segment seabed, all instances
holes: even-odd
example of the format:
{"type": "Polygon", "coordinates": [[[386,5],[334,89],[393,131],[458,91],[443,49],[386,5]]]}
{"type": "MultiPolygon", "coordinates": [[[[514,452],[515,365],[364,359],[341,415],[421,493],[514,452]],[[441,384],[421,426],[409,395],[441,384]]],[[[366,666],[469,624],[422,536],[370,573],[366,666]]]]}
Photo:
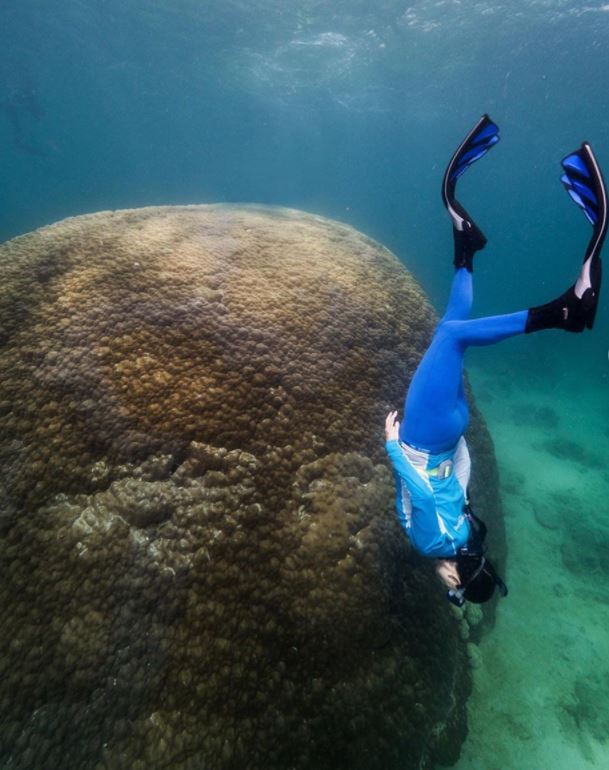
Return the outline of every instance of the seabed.
{"type": "Polygon", "coordinates": [[[572,374],[549,388],[531,387],[530,382],[516,382],[513,373],[486,367],[482,359],[468,368],[477,402],[484,414],[495,443],[505,509],[509,554],[507,578],[511,595],[500,604],[495,628],[481,642],[481,661],[474,673],[475,687],[469,706],[470,731],[456,770],[584,770],[609,767],[609,659],[609,466],[602,460],[609,457],[609,404],[606,378],[594,381],[572,374]]]}

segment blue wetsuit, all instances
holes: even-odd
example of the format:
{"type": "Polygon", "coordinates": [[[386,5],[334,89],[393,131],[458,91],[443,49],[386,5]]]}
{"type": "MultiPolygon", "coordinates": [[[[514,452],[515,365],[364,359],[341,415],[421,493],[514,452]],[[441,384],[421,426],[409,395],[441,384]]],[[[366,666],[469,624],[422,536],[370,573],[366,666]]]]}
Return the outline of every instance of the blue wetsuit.
{"type": "Polygon", "coordinates": [[[469,455],[465,441],[462,437],[456,448],[445,452],[432,454],[414,449],[407,444],[396,440],[387,442],[386,448],[393,465],[396,478],[396,507],[399,520],[414,547],[426,556],[447,558],[455,555],[459,549],[467,543],[470,534],[468,521],[464,515],[463,510],[470,468],[469,455]]]}
{"type": "Polygon", "coordinates": [[[469,414],[463,386],[463,355],[468,346],[492,344],[524,332],[528,314],[527,310],[505,315],[469,320],[473,297],[472,274],[465,268],[459,268],[455,273],[447,310],[437,327],[434,336],[413,377],[406,396],[403,420],[400,427],[400,440],[387,442],[386,447],[396,475],[396,505],[399,519],[415,549],[427,556],[445,558],[454,556],[469,538],[469,525],[463,511],[469,473],[469,457],[463,436],[468,424],[469,414]]]}

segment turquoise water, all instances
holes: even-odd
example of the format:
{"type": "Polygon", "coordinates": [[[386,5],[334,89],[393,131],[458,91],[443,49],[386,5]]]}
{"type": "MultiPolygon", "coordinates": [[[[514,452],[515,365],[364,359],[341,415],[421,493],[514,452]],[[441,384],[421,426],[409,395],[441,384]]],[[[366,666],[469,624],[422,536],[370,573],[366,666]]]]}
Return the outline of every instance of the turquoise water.
{"type": "MultiPolygon", "coordinates": [[[[348,221],[396,251],[413,268],[436,303],[442,303],[450,277],[441,258],[452,246],[438,192],[443,166],[454,145],[479,114],[487,110],[502,128],[503,145],[462,184],[492,244],[478,269],[480,313],[507,310],[545,300],[569,281],[588,229],[585,220],[568,203],[557,182],[560,158],[584,139],[591,141],[606,167],[609,117],[605,108],[609,15],[606,5],[569,2],[332,2],[178,2],[26,0],[2,10],[0,33],[0,195],[0,235],[2,239],[74,213],[146,204],[219,201],[253,201],[296,206],[348,221]]],[[[599,375],[606,372],[607,339],[600,332],[584,341],[587,361],[599,375]]],[[[602,307],[598,328],[607,328],[609,309],[602,307]]]]}
{"type": "MultiPolygon", "coordinates": [[[[490,240],[476,268],[476,310],[481,314],[515,310],[548,300],[571,284],[590,231],[558,183],[560,157],[589,139],[609,177],[609,114],[606,105],[609,64],[609,5],[595,0],[424,1],[416,2],[242,0],[23,0],[0,11],[0,241],[58,219],[84,212],[156,204],[251,201],[293,206],[349,222],[394,250],[421,282],[440,310],[450,281],[451,236],[438,191],[444,165],[456,143],[483,111],[501,126],[502,144],[462,181],[462,195],[490,240]]],[[[576,531],[580,519],[594,536],[594,548],[609,558],[609,478],[602,462],[609,449],[609,294],[600,308],[594,333],[582,337],[551,332],[471,354],[472,380],[496,442],[506,501],[513,595],[500,612],[496,630],[486,638],[470,714],[472,728],[460,767],[491,770],[500,754],[502,768],[538,768],[549,755],[555,769],[609,765],[609,708],[603,695],[608,675],[607,563],[600,559],[595,570],[567,569],[561,555],[571,542],[586,550],[576,531]]]]}

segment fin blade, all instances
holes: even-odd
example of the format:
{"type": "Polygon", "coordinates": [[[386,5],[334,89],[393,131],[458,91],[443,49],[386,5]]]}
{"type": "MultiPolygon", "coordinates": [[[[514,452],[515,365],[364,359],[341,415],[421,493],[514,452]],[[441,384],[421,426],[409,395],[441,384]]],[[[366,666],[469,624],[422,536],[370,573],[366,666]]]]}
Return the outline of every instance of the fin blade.
{"type": "Polygon", "coordinates": [[[592,165],[589,155],[585,150],[586,145],[582,145],[580,149],[566,156],[561,162],[563,169],[565,173],[561,176],[561,182],[572,199],[583,211],[587,219],[595,226],[598,221],[602,206],[602,198],[599,194],[599,188],[602,183],[599,179],[595,169],[592,165]]]}
{"type": "Polygon", "coordinates": [[[607,193],[602,173],[590,145],[585,141],[579,149],[565,156],[561,162],[564,173],[561,177],[561,181],[570,197],[583,212],[593,228],[593,233],[586,251],[584,262],[599,255],[605,239],[608,224],[607,193]]]}
{"type": "Polygon", "coordinates": [[[499,128],[487,115],[483,115],[476,125],[470,132],[457,150],[450,162],[448,172],[448,182],[454,184],[459,177],[474,163],[485,155],[499,140],[499,128]]]}

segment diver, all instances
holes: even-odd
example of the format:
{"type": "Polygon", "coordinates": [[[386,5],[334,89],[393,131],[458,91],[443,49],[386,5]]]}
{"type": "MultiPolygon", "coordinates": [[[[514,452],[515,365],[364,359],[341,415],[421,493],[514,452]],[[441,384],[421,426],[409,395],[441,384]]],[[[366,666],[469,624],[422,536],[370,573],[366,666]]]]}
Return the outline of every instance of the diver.
{"type": "Polygon", "coordinates": [[[586,143],[561,161],[564,172],[561,180],[570,196],[583,210],[593,229],[580,272],[574,284],[557,299],[540,306],[510,314],[476,319],[469,319],[473,298],[472,270],[474,253],[485,246],[486,238],[465,209],[455,198],[456,183],[461,174],[499,141],[499,128],[485,114],[467,135],[452,157],[443,178],[442,197],[453,224],[455,272],[447,308],[411,381],[406,395],[403,422],[397,422],[397,412],[391,411],[385,421],[386,448],[396,477],[396,503],[398,518],[415,550],[436,560],[436,572],[448,589],[448,600],[460,607],[467,601],[478,603],[490,600],[496,588],[503,597],[508,589],[485,554],[485,525],[472,511],[468,495],[470,459],[464,433],[468,424],[468,411],[463,382],[463,358],[467,347],[493,344],[515,335],[553,328],[577,333],[593,327],[601,283],[601,251],[607,228],[607,195],[602,175],[590,145],[586,143]]]}

